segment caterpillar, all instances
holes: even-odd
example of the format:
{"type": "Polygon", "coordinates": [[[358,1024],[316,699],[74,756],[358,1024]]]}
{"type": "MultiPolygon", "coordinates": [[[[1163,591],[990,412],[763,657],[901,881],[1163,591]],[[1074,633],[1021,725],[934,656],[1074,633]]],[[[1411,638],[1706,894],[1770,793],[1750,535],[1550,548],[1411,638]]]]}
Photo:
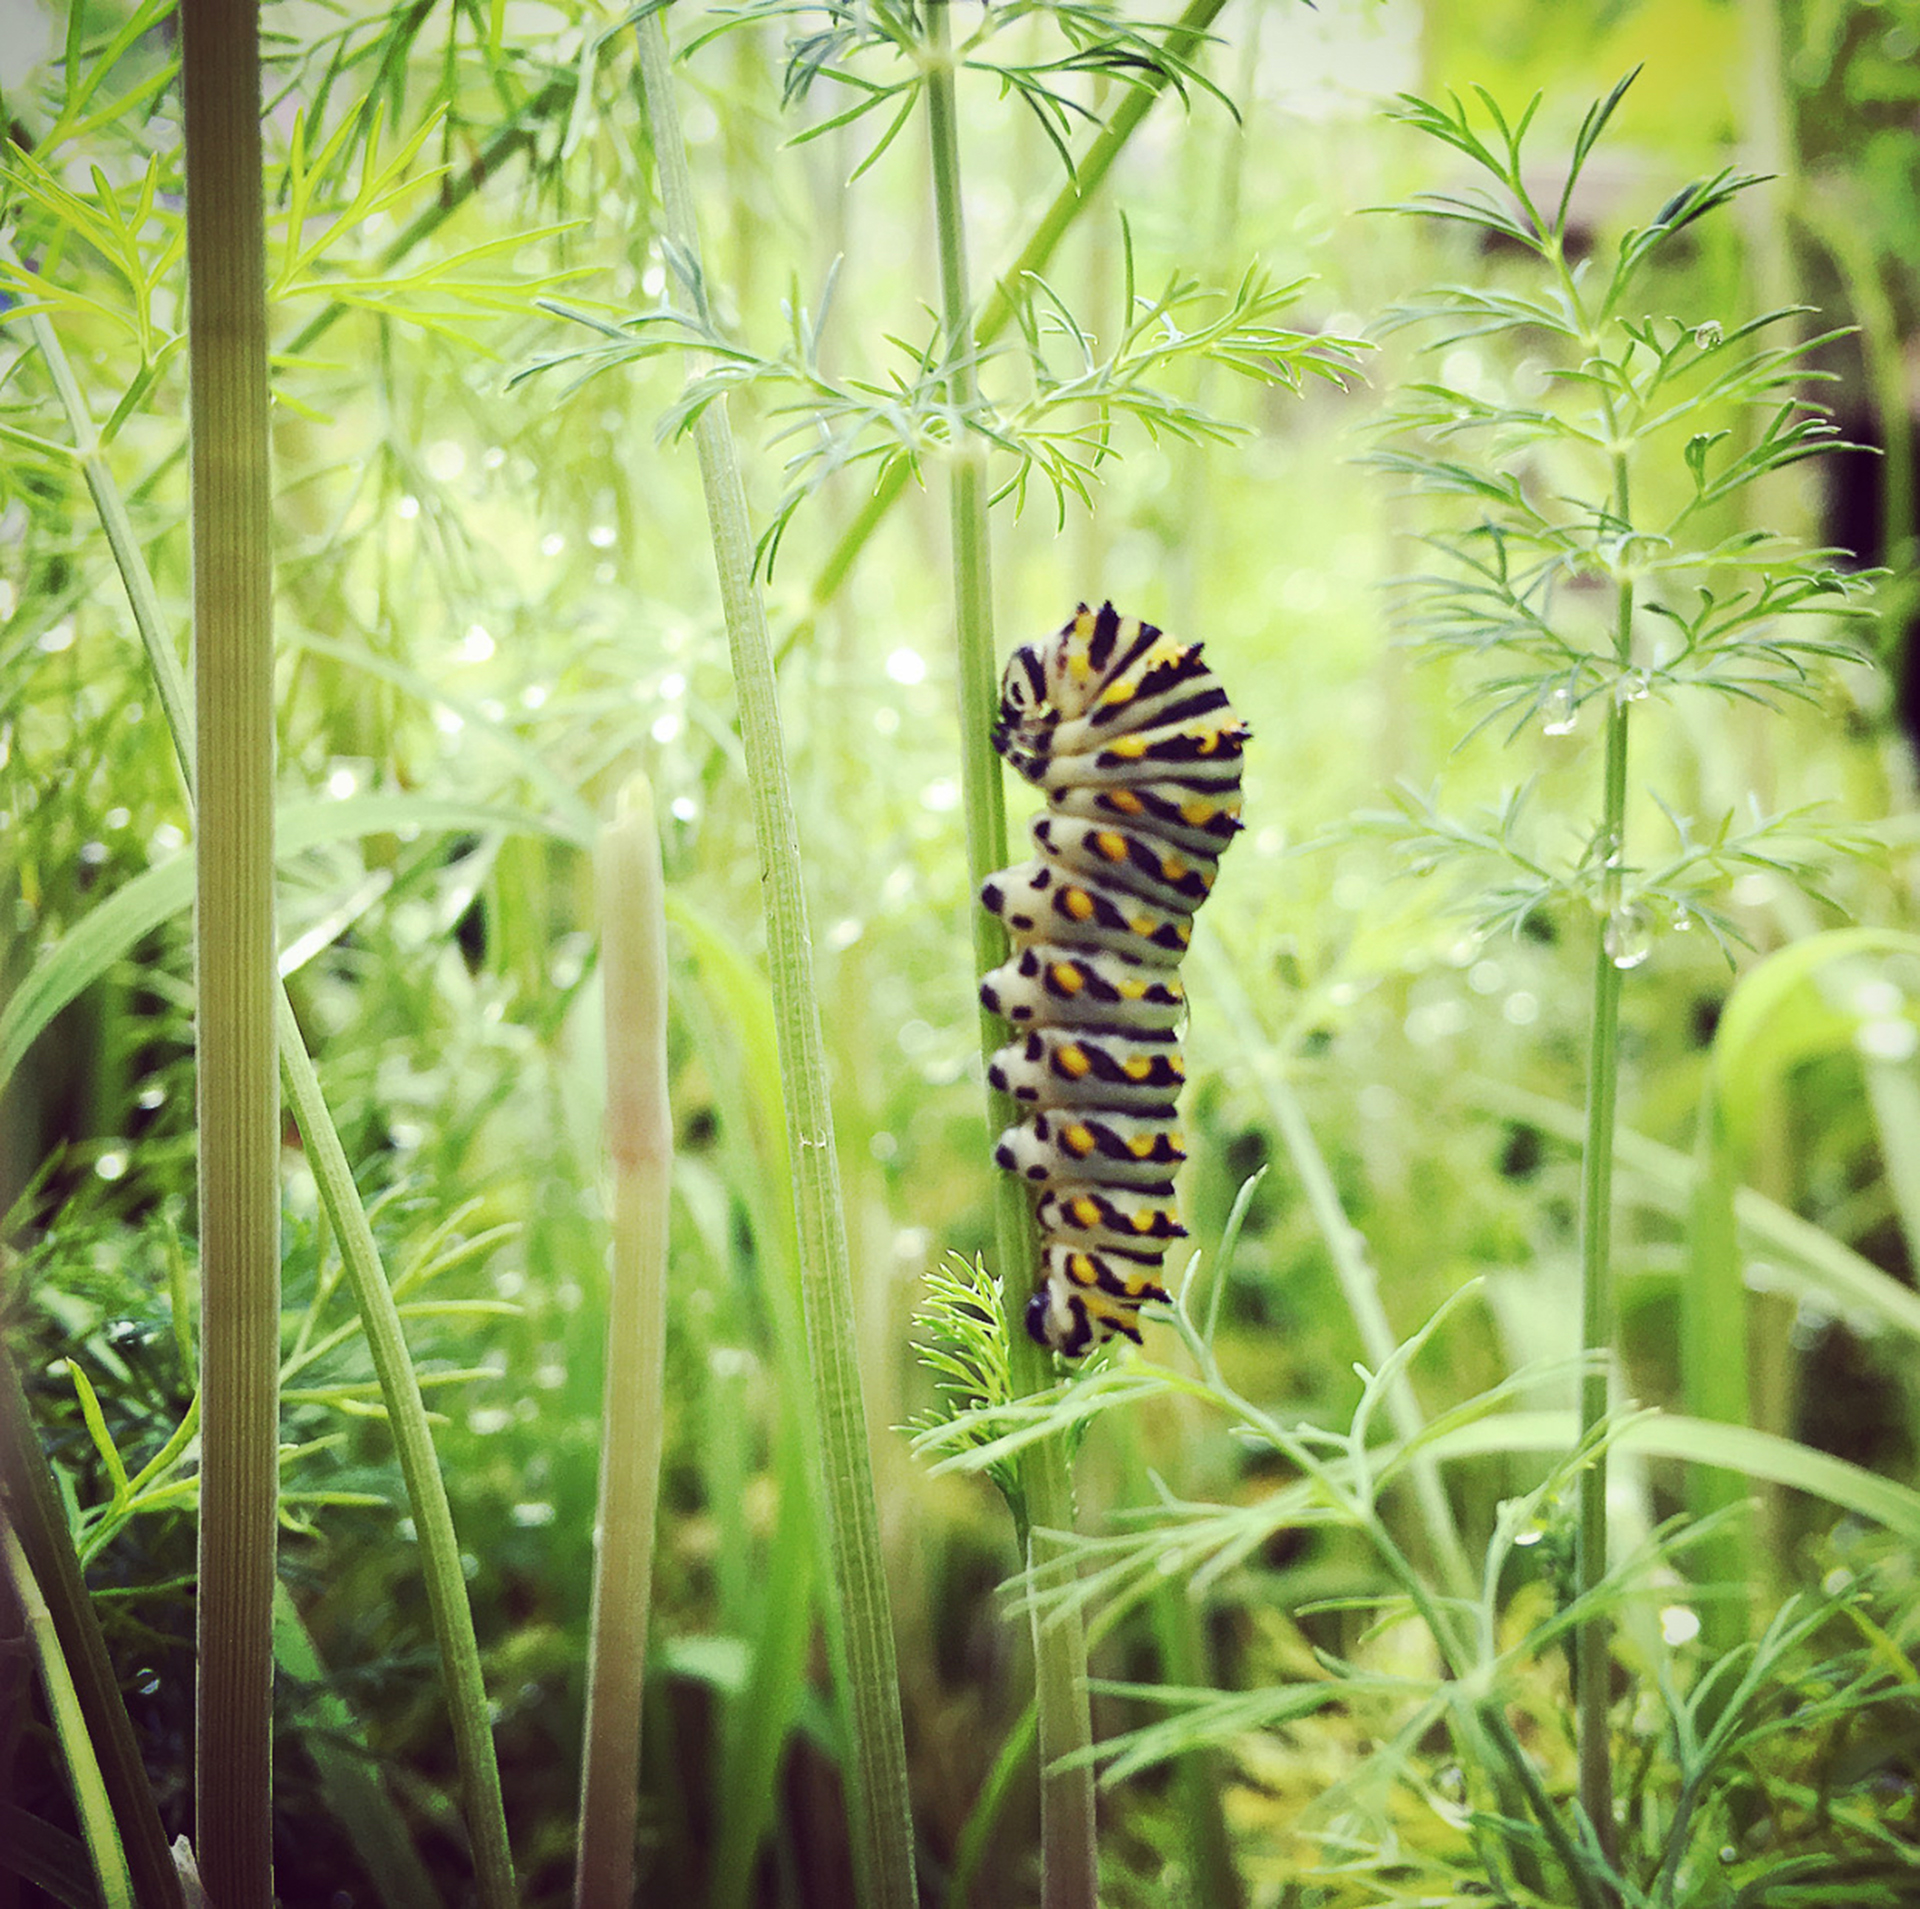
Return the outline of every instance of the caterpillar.
{"type": "Polygon", "coordinates": [[[1195,644],[1181,642],[1106,603],[1096,612],[1083,603],[1052,638],[1016,649],[1006,665],[992,743],[999,754],[1048,798],[1032,825],[1035,858],[988,877],[981,904],[1006,924],[1012,955],[981,982],[981,1003],[1008,1023],[1016,1037],[990,1057],[988,1079],[1025,1112],[997,1141],[995,1163],[1039,1188],[1040,1270],[1024,1321],[1034,1340],[1072,1358],[1120,1333],[1138,1342],[1140,1305],[1169,1297],[1160,1280],[1168,1247],[1182,1236],[1172,1177],[1186,1153],[1174,1103],[1186,1077],[1178,1032],[1185,1004],[1177,969],[1225,848],[1240,827],[1242,756],[1248,731],[1195,644]]]}

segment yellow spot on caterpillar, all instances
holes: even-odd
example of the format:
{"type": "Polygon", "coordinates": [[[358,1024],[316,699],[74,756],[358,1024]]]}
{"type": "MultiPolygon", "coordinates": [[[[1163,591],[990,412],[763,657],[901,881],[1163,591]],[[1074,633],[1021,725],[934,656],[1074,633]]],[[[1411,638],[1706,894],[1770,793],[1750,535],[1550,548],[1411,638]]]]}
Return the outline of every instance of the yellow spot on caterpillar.
{"type": "Polygon", "coordinates": [[[1121,863],[1127,861],[1129,852],[1127,838],[1116,831],[1100,831],[1091,838],[1098,853],[1110,862],[1121,863]]]}
{"type": "Polygon", "coordinates": [[[1127,1144],[1129,1150],[1137,1159],[1144,1160],[1152,1157],[1160,1137],[1158,1133],[1150,1132],[1134,1136],[1127,1144]]]}
{"type": "Polygon", "coordinates": [[[1068,1043],[1059,1048],[1056,1053],[1056,1065],[1061,1072],[1076,1078],[1082,1078],[1090,1071],[1091,1063],[1085,1051],[1076,1044],[1068,1043]]]}
{"type": "Polygon", "coordinates": [[[1117,991],[1124,999],[1135,1000],[1144,998],[1150,986],[1146,981],[1127,977],[1119,982],[1117,991]]]}
{"type": "Polygon", "coordinates": [[[1049,970],[1049,983],[1056,991],[1069,996],[1077,994],[1084,985],[1084,977],[1078,968],[1070,963],[1063,962],[1053,964],[1049,970]]]}
{"type": "Polygon", "coordinates": [[[1083,1157],[1094,1150],[1097,1144],[1093,1131],[1083,1124],[1076,1123],[1060,1131],[1059,1139],[1062,1146],[1077,1156],[1083,1157]]]}
{"type": "Polygon", "coordinates": [[[1106,801],[1111,808],[1126,815],[1137,816],[1145,812],[1144,801],[1131,789],[1114,789],[1107,792],[1106,801]]]}
{"type": "Polygon", "coordinates": [[[1128,925],[1132,933],[1145,938],[1150,938],[1154,932],[1156,924],[1151,917],[1137,916],[1129,921],[1128,925]]]}
{"type": "Polygon", "coordinates": [[[1151,1077],[1153,1066],[1151,1057],[1143,1056],[1135,1056],[1122,1063],[1123,1070],[1134,1082],[1145,1082],[1151,1077]]]}
{"type": "Polygon", "coordinates": [[[1101,1217],[1100,1206],[1096,1199],[1084,1195],[1076,1198],[1070,1204],[1068,1210],[1075,1223],[1086,1230],[1098,1225],[1101,1217]]]}
{"type": "Polygon", "coordinates": [[[1122,759],[1138,759],[1146,754],[1148,745],[1145,737],[1138,735],[1129,735],[1115,738],[1109,748],[1113,755],[1122,759]]]}
{"type": "Polygon", "coordinates": [[[1075,919],[1083,922],[1092,917],[1095,912],[1094,900],[1085,890],[1070,887],[1062,890],[1060,906],[1075,919]]]}
{"type": "Polygon", "coordinates": [[[1089,1256],[1083,1253],[1074,1253],[1066,1256],[1065,1269],[1069,1277],[1074,1283],[1084,1287],[1095,1286],[1098,1282],[1098,1270],[1096,1262],[1089,1256]]]}
{"type": "Polygon", "coordinates": [[[1131,1223],[1135,1233],[1146,1234],[1152,1232],[1160,1217],[1159,1210],[1138,1210],[1131,1217],[1131,1223]]]}
{"type": "Polygon", "coordinates": [[[1182,805],[1180,810],[1181,820],[1189,826],[1203,827],[1220,811],[1218,805],[1205,799],[1195,798],[1182,805]]]}

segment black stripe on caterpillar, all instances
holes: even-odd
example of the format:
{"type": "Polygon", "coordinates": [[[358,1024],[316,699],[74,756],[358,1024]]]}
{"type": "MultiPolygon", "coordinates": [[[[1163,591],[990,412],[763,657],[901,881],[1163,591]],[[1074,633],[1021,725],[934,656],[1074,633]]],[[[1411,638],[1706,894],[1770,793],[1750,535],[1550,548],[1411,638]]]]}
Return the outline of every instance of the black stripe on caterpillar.
{"type": "Polygon", "coordinates": [[[1167,1248],[1186,1233],[1177,1216],[1172,1175],[1186,1155],[1174,1105],[1186,1075],[1176,1033],[1185,1005],[1175,968],[1190,942],[1191,918],[1212,888],[1219,856],[1240,826],[1241,753],[1248,732],[1195,644],[1182,643],[1105,603],[1097,612],[1085,605],[1050,639],[1015,650],[1006,667],[993,742],[998,753],[1046,794],[1050,807],[1031,825],[1036,858],[988,878],[981,903],[1007,925],[1012,955],[982,981],[981,1001],[1018,1035],[990,1059],[989,1080],[1027,1112],[996,1144],[996,1163],[1039,1188],[1040,1271],[1025,1321],[1034,1339],[1072,1358],[1118,1333],[1139,1340],[1138,1308],[1167,1295],[1161,1281],[1167,1248]]]}

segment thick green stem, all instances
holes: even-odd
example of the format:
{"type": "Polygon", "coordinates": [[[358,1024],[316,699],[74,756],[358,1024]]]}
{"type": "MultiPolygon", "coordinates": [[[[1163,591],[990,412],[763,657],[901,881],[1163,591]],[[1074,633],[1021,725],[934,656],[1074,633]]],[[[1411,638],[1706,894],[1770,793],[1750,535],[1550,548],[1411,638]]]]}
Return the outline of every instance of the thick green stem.
{"type": "Polygon", "coordinates": [[[608,1093],[606,1127],[614,1194],[601,1479],[597,1519],[584,1754],[575,1891],[576,1909],[626,1909],[633,1895],[641,1714],[654,1528],[662,1450],[669,1200],[673,1152],[667,1089],[665,926],[661,861],[651,790],[637,777],[623,800],[621,816],[603,837],[598,860],[608,1093]]]}
{"type": "MultiPolygon", "coordinates": [[[[1042,1807],[1043,1903],[1046,1909],[1092,1909],[1096,1896],[1096,1827],[1092,1768],[1082,1755],[1092,1742],[1084,1632],[1077,1608],[1042,1610],[1036,1599],[1031,1622],[1036,1674],[1042,1807]]],[[[956,447],[951,502],[961,714],[963,792],[973,888],[1007,860],[1006,826],[999,764],[988,734],[997,700],[984,446],[971,435],[956,447]]],[[[951,362],[950,401],[958,422],[978,414],[978,340],[971,319],[954,91],[945,0],[937,0],[928,13],[931,32],[927,94],[945,338],[951,362]]],[[[1027,1193],[1011,1175],[995,1174],[996,1247],[1003,1281],[1012,1384],[1016,1397],[1038,1392],[1053,1382],[1049,1358],[1024,1330],[1024,1312],[1037,1250],[1027,1193]]],[[[1074,1516],[1065,1438],[1055,1437],[1029,1446],[1020,1461],[1026,1562],[1035,1582],[1052,1579],[1074,1516]]],[[[1006,958],[1007,944],[999,921],[977,906],[973,910],[976,973],[981,975],[1006,958]]],[[[991,1054],[1005,1037],[998,1020],[981,1010],[982,1053],[991,1054]]],[[[1010,1101],[989,1092],[989,1120],[995,1133],[1014,1117],[1010,1101]]]]}
{"type": "Polygon", "coordinates": [[[273,829],[273,687],[268,383],[257,0],[188,0],[182,11],[189,301],[197,819],[196,963],[202,1439],[197,1616],[199,1662],[195,1763],[197,1856],[209,1897],[218,1904],[264,1903],[272,1897],[272,1615],[277,1529],[279,1304],[279,1112],[274,1040],[273,829]]]}
{"type": "MultiPolygon", "coordinates": [[[[833,1590],[840,1606],[844,1664],[839,1682],[848,1726],[847,1785],[855,1872],[861,1901],[871,1909],[912,1909],[915,1892],[902,1718],[863,1400],[855,1351],[850,1267],[800,860],[764,605],[754,582],[754,544],[740,472],[723,401],[703,410],[694,433],[734,671],[766,907],[770,969],[794,1176],[806,1327],[815,1388],[812,1405],[819,1422],[833,1590]]],[[[638,24],[640,63],[662,199],[663,228],[690,278],[689,294],[705,310],[704,271],[692,190],[661,15],[656,10],[638,24]]]]}

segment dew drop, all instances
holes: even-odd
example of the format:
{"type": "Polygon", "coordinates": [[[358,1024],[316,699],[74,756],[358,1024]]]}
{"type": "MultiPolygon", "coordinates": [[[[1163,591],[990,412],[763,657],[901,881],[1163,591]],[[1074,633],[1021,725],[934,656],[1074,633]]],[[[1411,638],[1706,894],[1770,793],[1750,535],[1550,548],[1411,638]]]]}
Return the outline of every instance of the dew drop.
{"type": "Polygon", "coordinates": [[[1652,947],[1652,937],[1646,918],[1636,907],[1624,906],[1610,915],[1603,936],[1605,950],[1613,965],[1624,970],[1639,966],[1648,958],[1652,947]]]}
{"type": "Polygon", "coordinates": [[[1703,322],[1694,329],[1693,339],[1698,349],[1704,352],[1717,348],[1724,340],[1724,329],[1718,320],[1708,320],[1703,322]]]}
{"type": "Polygon", "coordinates": [[[1556,686],[1548,695],[1541,706],[1543,732],[1551,737],[1570,733],[1576,726],[1577,714],[1571,694],[1565,686],[1556,686]]]}
{"type": "Polygon", "coordinates": [[[1650,692],[1650,681],[1644,669],[1635,668],[1627,671],[1618,679],[1615,689],[1616,702],[1623,706],[1645,700],[1650,692]]]}

